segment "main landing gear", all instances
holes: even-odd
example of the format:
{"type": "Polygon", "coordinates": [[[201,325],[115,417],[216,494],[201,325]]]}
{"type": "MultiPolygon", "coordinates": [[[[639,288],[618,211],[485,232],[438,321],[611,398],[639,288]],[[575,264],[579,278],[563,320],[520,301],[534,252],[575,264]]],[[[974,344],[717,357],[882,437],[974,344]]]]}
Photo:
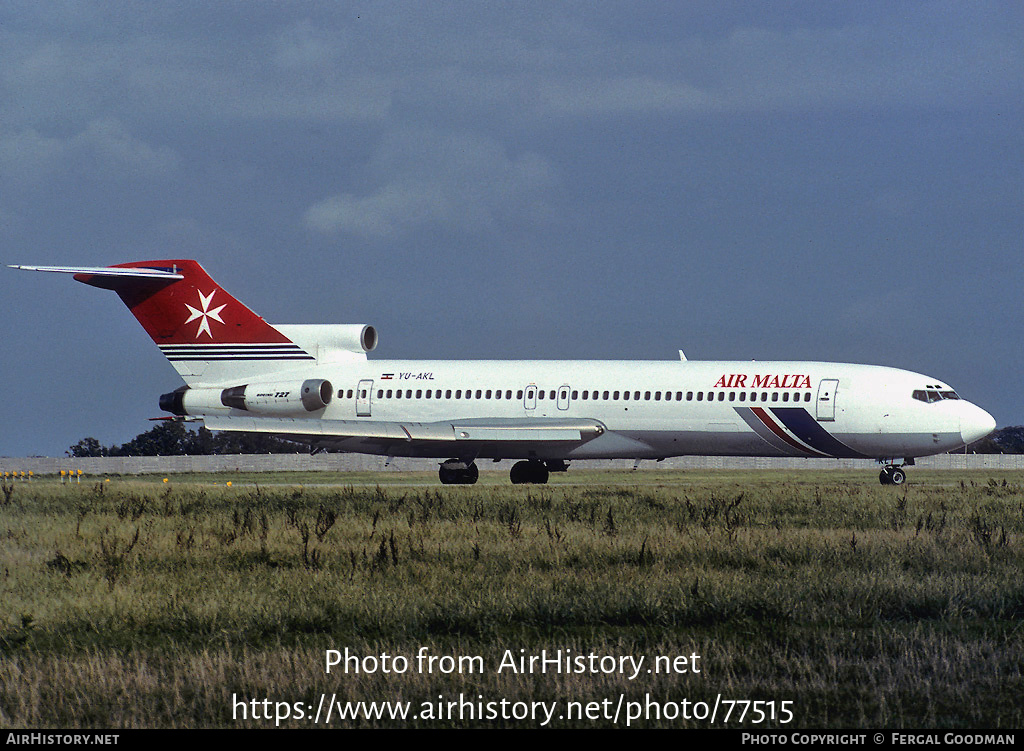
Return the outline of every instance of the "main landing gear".
{"type": "Polygon", "coordinates": [[[534,459],[517,462],[510,471],[510,477],[512,484],[547,484],[550,472],[567,472],[568,464],[563,460],[550,460],[542,461],[534,459]]]}
{"type": "Polygon", "coordinates": [[[510,471],[510,477],[512,484],[547,484],[549,477],[549,471],[546,465],[539,461],[532,460],[530,461],[520,461],[513,465],[510,471]]]}
{"type": "MultiPolygon", "coordinates": [[[[544,484],[548,482],[550,472],[566,472],[569,464],[562,460],[551,460],[547,461],[533,460],[525,460],[515,463],[510,472],[510,477],[512,484],[544,484]]],[[[478,467],[473,460],[448,459],[439,466],[439,478],[442,484],[460,484],[471,485],[477,482],[479,475],[478,467]]]]}
{"type": "Polygon", "coordinates": [[[879,480],[882,485],[902,485],[906,480],[906,474],[902,467],[913,465],[914,459],[907,459],[903,465],[888,464],[880,471],[879,480]]]}
{"type": "Polygon", "coordinates": [[[455,459],[449,459],[442,463],[439,468],[439,478],[442,484],[460,484],[471,485],[477,482],[479,474],[478,468],[474,461],[467,461],[455,459]]]}

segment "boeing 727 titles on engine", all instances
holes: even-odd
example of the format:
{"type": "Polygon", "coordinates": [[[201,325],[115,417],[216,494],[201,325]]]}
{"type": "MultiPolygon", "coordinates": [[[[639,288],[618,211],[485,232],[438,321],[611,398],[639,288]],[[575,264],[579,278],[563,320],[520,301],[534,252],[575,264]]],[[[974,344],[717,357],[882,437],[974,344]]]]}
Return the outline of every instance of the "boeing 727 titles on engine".
{"type": "Polygon", "coordinates": [[[934,377],[887,367],[820,362],[671,361],[377,361],[366,358],[378,343],[375,328],[367,325],[270,325],[225,291],[193,259],[134,262],[107,267],[13,266],[20,269],[74,274],[77,281],[116,292],[184,380],[184,385],[160,397],[160,408],[180,419],[200,419],[211,430],[272,434],[319,450],[442,459],[438,475],[444,484],[473,484],[478,478],[477,460],[516,459],[510,473],[512,483],[543,483],[574,459],[659,459],[683,455],[875,458],[882,466],[880,482],[900,485],[907,478],[903,468],[917,457],[948,452],[990,434],[996,423],[986,411],[958,397],[954,389],[934,377]]]}

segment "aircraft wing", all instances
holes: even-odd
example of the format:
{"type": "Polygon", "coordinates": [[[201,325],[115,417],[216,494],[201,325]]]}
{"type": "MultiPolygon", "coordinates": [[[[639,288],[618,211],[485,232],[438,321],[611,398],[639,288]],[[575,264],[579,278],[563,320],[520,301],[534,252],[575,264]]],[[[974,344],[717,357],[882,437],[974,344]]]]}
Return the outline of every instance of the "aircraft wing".
{"type": "Polygon", "coordinates": [[[507,443],[516,444],[524,442],[553,443],[583,443],[605,433],[605,425],[596,419],[473,419],[424,423],[391,421],[318,420],[262,417],[223,417],[203,416],[203,420],[208,430],[265,433],[304,442],[323,444],[351,443],[384,444],[391,442],[422,443],[442,443],[452,446],[452,453],[457,454],[456,444],[507,443]]]}

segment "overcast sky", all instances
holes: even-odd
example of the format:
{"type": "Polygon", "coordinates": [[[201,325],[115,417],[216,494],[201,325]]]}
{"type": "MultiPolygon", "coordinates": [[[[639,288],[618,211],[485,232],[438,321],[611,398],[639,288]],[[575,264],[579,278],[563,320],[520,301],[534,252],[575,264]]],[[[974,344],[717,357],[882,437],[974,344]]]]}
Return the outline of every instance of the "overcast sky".
{"type": "MultiPolygon", "coordinates": [[[[1024,366],[1024,272],[1024,7],[1018,2],[476,2],[5,2],[0,7],[0,250],[2,263],[93,265],[162,258],[197,258],[226,289],[273,323],[373,323],[382,337],[375,357],[675,359],[680,348],[692,359],[808,359],[892,365],[933,375],[991,412],[1001,426],[1024,423],[1020,381],[1024,366]]],[[[84,436],[119,444],[150,428],[159,395],[182,383],[115,295],[62,277],[1,269],[0,455],[59,455],[84,436]]]]}

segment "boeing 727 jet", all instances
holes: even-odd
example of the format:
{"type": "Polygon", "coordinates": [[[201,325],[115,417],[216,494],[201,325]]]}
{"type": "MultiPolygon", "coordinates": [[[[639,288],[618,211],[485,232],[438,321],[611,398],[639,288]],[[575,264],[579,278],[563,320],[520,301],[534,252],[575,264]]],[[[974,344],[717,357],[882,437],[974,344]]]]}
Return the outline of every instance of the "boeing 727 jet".
{"type": "Polygon", "coordinates": [[[819,362],[679,361],[419,361],[367,359],[377,342],[376,329],[367,325],[270,325],[225,291],[193,260],[163,260],[94,267],[13,266],[20,269],[74,274],[75,280],[117,293],[183,379],[184,385],[159,397],[160,408],[179,419],[199,419],[211,430],[272,434],[320,450],[442,459],[438,475],[444,484],[473,484],[478,478],[477,460],[516,459],[510,475],[513,483],[546,483],[550,472],[565,471],[572,460],[624,458],[638,460],[690,455],[872,458],[881,463],[880,482],[901,485],[914,458],[952,451],[991,433],[996,423],[986,411],[960,398],[952,387],[934,377],[889,367],[819,362]]]}

